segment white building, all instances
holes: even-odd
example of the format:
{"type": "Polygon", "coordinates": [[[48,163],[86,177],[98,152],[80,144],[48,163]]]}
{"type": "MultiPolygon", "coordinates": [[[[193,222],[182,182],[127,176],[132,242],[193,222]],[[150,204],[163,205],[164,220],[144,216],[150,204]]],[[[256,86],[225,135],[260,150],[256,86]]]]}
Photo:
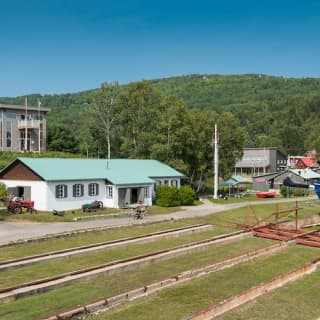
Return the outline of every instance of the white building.
{"type": "Polygon", "coordinates": [[[155,160],[119,159],[106,160],[102,159],[73,159],[51,158],[18,158],[0,172],[0,182],[6,185],[9,192],[28,200],[35,200],[35,209],[44,211],[59,210],[71,210],[80,208],[84,204],[95,200],[102,201],[105,207],[119,208],[135,203],[140,202],[147,206],[151,205],[155,195],[156,185],[165,184],[180,187],[182,174],[167,165],[155,160]]]}

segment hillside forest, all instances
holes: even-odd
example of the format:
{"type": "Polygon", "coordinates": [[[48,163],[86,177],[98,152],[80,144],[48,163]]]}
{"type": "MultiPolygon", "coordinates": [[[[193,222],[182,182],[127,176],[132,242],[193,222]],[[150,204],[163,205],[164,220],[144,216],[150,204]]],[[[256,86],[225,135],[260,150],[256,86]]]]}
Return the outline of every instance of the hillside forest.
{"type": "MultiPolygon", "coordinates": [[[[136,158],[150,158],[162,161],[181,171],[187,176],[189,181],[197,190],[201,189],[205,181],[212,178],[213,156],[213,141],[214,123],[218,125],[219,137],[220,177],[227,178],[231,175],[234,162],[241,157],[243,147],[276,147],[285,154],[300,155],[311,149],[320,150],[319,124],[320,108],[320,78],[287,78],[262,75],[187,75],[184,76],[137,82],[121,85],[116,82],[102,84],[100,88],[77,93],[46,95],[33,94],[28,96],[28,105],[35,105],[40,98],[42,106],[51,108],[48,118],[48,142],[47,149],[54,152],[65,152],[79,154],[84,157],[136,158]]],[[[25,96],[13,98],[0,97],[0,103],[17,104],[24,104],[25,96]]]]}

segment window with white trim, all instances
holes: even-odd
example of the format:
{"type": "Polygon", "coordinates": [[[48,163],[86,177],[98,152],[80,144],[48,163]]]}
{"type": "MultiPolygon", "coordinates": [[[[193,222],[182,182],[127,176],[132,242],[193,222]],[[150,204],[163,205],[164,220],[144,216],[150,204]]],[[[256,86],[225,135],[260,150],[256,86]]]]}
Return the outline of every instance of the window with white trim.
{"type": "Polygon", "coordinates": [[[84,194],[84,188],[83,184],[74,184],[73,187],[73,197],[82,197],[84,194]]]}
{"type": "Polygon", "coordinates": [[[56,198],[66,198],[67,196],[67,185],[61,184],[55,187],[56,194],[56,198]]]}
{"type": "Polygon", "coordinates": [[[99,187],[98,183],[90,183],[88,186],[88,195],[91,196],[97,196],[99,193],[99,187]]]}
{"type": "Polygon", "coordinates": [[[144,198],[149,198],[150,194],[149,196],[149,187],[147,186],[145,187],[144,188],[144,198]]]}
{"type": "Polygon", "coordinates": [[[106,195],[107,199],[112,199],[113,197],[113,187],[112,185],[108,185],[107,187],[106,185],[106,195]]]}

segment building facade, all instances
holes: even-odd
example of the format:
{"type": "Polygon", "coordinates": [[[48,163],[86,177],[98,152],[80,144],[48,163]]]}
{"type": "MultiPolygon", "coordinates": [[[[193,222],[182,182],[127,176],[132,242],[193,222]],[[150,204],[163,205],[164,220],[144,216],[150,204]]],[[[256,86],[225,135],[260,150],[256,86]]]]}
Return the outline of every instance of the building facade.
{"type": "Polygon", "coordinates": [[[12,105],[0,104],[0,151],[42,152],[46,150],[47,130],[46,120],[46,116],[50,109],[48,108],[29,106],[12,105]]]}
{"type": "Polygon", "coordinates": [[[9,193],[22,198],[35,201],[35,209],[47,211],[56,210],[71,210],[80,208],[84,204],[97,200],[103,202],[105,207],[119,208],[138,203],[148,206],[152,205],[157,185],[169,185],[179,188],[184,175],[165,164],[155,160],[125,159],[71,159],[49,158],[18,158],[0,172],[0,182],[5,184],[9,193]]]}
{"type": "Polygon", "coordinates": [[[237,161],[234,167],[234,174],[244,176],[256,176],[265,174],[269,173],[280,172],[286,168],[287,164],[287,160],[285,155],[275,148],[245,148],[243,151],[243,156],[241,160],[237,161]]]}

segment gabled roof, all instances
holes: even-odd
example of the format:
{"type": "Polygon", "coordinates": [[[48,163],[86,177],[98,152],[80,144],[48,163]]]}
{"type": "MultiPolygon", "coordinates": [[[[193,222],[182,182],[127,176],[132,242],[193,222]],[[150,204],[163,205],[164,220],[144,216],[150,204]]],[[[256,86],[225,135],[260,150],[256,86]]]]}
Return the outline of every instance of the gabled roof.
{"type": "Polygon", "coordinates": [[[254,179],[258,182],[260,182],[256,180],[259,179],[264,178],[265,181],[267,181],[271,180],[280,175],[284,173],[286,171],[280,171],[282,172],[277,172],[265,174],[257,176],[253,176],[252,178],[254,179]]]}
{"type": "Polygon", "coordinates": [[[289,171],[294,174],[301,177],[306,180],[313,179],[320,179],[320,174],[310,169],[290,169],[289,171]]]}
{"type": "Polygon", "coordinates": [[[226,180],[218,184],[221,186],[234,186],[240,184],[245,184],[249,183],[246,179],[241,176],[237,175],[233,175],[229,180],[226,180]]]}
{"type": "Polygon", "coordinates": [[[239,175],[233,175],[231,179],[232,179],[238,183],[241,184],[245,184],[249,183],[248,180],[243,177],[239,175]]]}
{"type": "Polygon", "coordinates": [[[46,181],[90,180],[99,179],[104,179],[108,180],[114,184],[122,185],[148,183],[155,183],[151,178],[182,177],[184,175],[169,166],[156,160],[121,159],[87,159],[43,158],[18,158],[1,172],[8,170],[15,161],[19,161],[22,163],[46,181]]]}
{"type": "Polygon", "coordinates": [[[314,166],[314,164],[311,159],[307,157],[304,157],[300,159],[304,164],[306,167],[310,167],[314,166]]]}

